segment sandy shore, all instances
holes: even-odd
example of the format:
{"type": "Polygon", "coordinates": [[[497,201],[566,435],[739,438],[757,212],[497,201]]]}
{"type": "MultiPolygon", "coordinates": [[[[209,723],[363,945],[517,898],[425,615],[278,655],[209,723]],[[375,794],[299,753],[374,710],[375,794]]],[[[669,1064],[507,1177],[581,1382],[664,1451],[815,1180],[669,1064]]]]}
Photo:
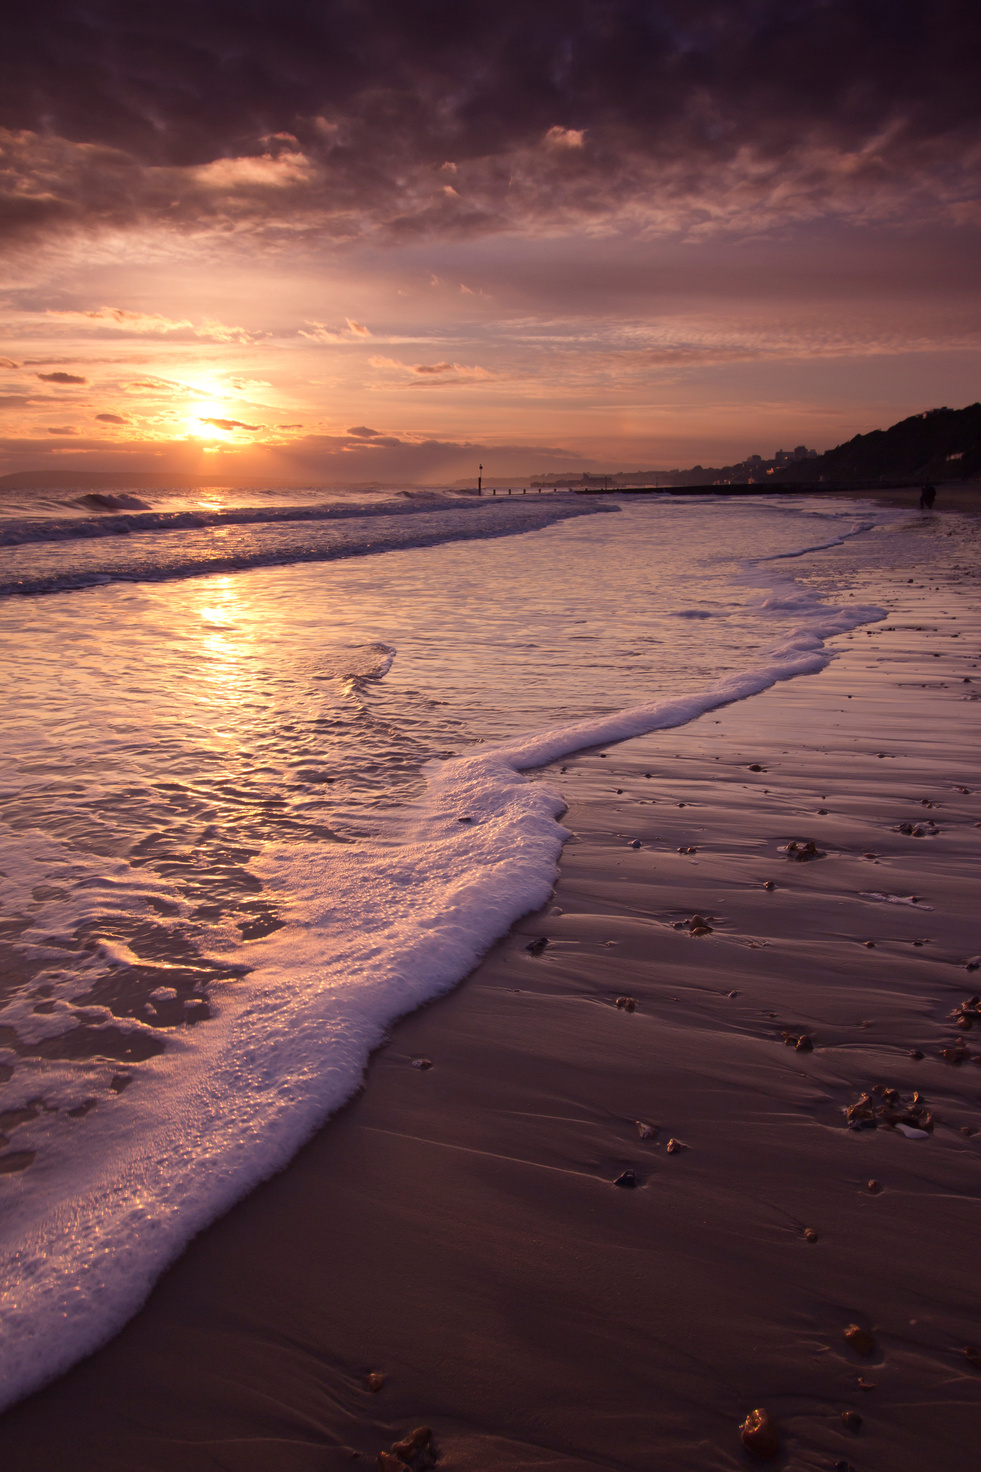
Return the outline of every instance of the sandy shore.
{"type": "Polygon", "coordinates": [[[981,694],[981,602],[977,582],[933,572],[874,577],[858,596],[885,600],[890,618],[837,643],[842,655],[826,670],[674,730],[571,759],[550,774],[568,795],[570,840],[552,904],[518,924],[456,993],[402,1022],[372,1064],[365,1089],[288,1168],[198,1239],[160,1284],[143,1312],[110,1346],[0,1421],[0,1465],[21,1472],[300,1472],[374,1464],[378,1451],[421,1422],[434,1427],[446,1472],[549,1467],[704,1472],[750,1466],[736,1429],[751,1407],[765,1406],[781,1432],[783,1469],[857,1468],[861,1472],[967,1472],[977,1466],[981,1378],[963,1348],[981,1344],[977,1270],[981,1169],[981,1023],[958,1030],[950,1013],[981,988],[977,879],[981,816],[977,734],[981,694]],[[889,1127],[849,1130],[843,1111],[876,1083],[925,1098],[934,1126],[923,1139],[889,1127]],[[859,1355],[843,1335],[855,1323],[872,1335],[872,1354],[859,1355]],[[811,840],[821,856],[796,862],[785,846],[811,840]],[[786,1045],[783,1033],[810,1038],[810,1052],[786,1045]]]}

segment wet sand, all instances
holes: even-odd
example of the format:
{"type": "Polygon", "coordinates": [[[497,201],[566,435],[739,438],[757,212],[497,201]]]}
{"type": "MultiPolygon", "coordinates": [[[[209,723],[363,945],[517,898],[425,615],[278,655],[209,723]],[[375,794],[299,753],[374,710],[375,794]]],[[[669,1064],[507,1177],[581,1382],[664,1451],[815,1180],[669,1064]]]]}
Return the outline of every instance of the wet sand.
{"type": "MultiPolygon", "coordinates": [[[[936,485],[936,514],[952,511],[974,515],[981,513],[981,484],[974,482],[941,482],[936,485]]],[[[906,487],[864,491],[860,493],[827,491],[815,488],[815,494],[846,499],[859,499],[909,509],[914,511],[919,507],[920,487],[906,487]]]]}
{"type": "Polygon", "coordinates": [[[750,1466],[736,1429],[750,1408],[765,1406],[781,1432],[780,1468],[964,1472],[977,1466],[981,1376],[962,1351],[981,1342],[977,1279],[981,1183],[981,1020],[961,1031],[950,1013],[981,988],[977,882],[981,813],[977,734],[981,700],[981,598],[976,580],[952,583],[933,571],[871,578],[856,596],[887,601],[889,619],[843,640],[831,667],[675,730],[572,758],[551,772],[570,802],[560,880],[550,906],[522,921],[455,993],[400,1023],[372,1063],[364,1090],[290,1165],[197,1240],[156,1289],[143,1312],[112,1344],[0,1421],[0,1465],[22,1472],[298,1472],[374,1465],[378,1451],[421,1422],[433,1426],[446,1472],[549,1467],[707,1472],[750,1466]],[[924,1097],[935,1124],[925,1139],[888,1127],[848,1130],[843,1111],[876,1083],[924,1097]],[[872,1334],[872,1354],[863,1357],[843,1337],[853,1323],[872,1334]],[[812,840],[820,857],[796,861],[785,846],[812,840]],[[811,1052],[787,1046],[783,1033],[811,1038],[811,1052]]]}

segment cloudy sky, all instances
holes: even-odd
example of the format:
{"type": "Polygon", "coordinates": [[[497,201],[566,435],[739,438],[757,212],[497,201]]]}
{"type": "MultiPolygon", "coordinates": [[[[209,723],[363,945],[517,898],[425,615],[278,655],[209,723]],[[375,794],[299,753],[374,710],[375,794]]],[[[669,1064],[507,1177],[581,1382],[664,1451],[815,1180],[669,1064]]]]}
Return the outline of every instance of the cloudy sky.
{"type": "Polygon", "coordinates": [[[461,481],[482,462],[491,481],[568,470],[710,465],[804,443],[819,449],[922,409],[979,398],[981,6],[956,0],[362,0],[181,0],[157,7],[126,0],[35,0],[6,31],[0,61],[0,472],[40,468],[140,469],[329,484],[461,481]]]}

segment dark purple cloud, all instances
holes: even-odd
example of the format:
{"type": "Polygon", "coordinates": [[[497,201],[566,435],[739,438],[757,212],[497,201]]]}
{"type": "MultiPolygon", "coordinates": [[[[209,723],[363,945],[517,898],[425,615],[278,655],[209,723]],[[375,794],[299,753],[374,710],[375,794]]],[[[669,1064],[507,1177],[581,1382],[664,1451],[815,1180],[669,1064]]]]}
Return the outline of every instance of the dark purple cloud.
{"type": "Polygon", "coordinates": [[[423,233],[472,234],[564,213],[602,215],[635,199],[653,208],[659,190],[666,229],[712,215],[714,200],[733,197],[726,214],[741,227],[829,213],[900,218],[904,198],[964,219],[976,194],[971,151],[978,140],[981,9],[973,0],[597,0],[357,0],[188,0],[155,8],[119,0],[52,0],[20,10],[0,53],[0,125],[11,130],[0,169],[0,213],[8,231],[163,220],[263,221],[288,214],[335,238],[380,229],[397,238],[423,233]]]}
{"type": "Polygon", "coordinates": [[[85,377],[62,371],[55,371],[48,373],[40,373],[36,375],[37,379],[47,382],[66,385],[79,385],[88,382],[85,377]]]}
{"type": "Polygon", "coordinates": [[[233,419],[209,417],[201,417],[198,422],[226,431],[237,429],[252,431],[258,431],[263,426],[247,424],[233,419]]]}
{"type": "Polygon", "coordinates": [[[101,413],[94,416],[96,420],[103,422],[122,425],[128,422],[123,416],[111,413],[101,413]]]}

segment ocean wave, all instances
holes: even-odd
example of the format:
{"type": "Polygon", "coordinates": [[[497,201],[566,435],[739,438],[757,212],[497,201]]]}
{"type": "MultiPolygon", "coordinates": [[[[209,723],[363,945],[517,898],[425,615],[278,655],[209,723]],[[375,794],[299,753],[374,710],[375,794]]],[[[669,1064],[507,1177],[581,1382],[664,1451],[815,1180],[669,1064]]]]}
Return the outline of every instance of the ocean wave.
{"type": "Polygon", "coordinates": [[[31,595],[72,591],[122,581],[157,581],[377,553],[395,548],[431,546],[443,541],[492,537],[541,528],[567,518],[617,511],[617,506],[586,504],[574,497],[498,500],[428,498],[354,507],[242,509],[212,513],[133,513],[129,516],[72,521],[67,532],[62,523],[35,523],[36,532],[13,543],[5,527],[0,534],[0,596],[31,595]],[[41,536],[51,525],[63,527],[59,535],[41,536]]]}

